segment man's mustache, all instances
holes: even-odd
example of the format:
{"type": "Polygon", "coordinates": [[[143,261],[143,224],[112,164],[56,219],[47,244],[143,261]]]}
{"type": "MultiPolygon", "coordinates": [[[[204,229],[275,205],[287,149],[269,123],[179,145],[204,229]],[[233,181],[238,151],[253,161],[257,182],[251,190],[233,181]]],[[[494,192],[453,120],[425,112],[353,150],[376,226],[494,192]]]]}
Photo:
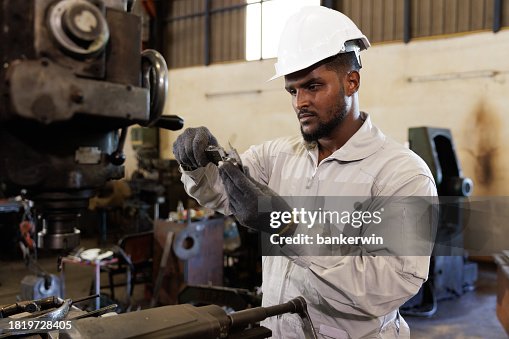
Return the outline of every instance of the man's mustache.
{"type": "Polygon", "coordinates": [[[317,115],[316,112],[311,111],[307,110],[300,110],[299,109],[298,114],[299,117],[306,114],[307,115],[317,115]]]}

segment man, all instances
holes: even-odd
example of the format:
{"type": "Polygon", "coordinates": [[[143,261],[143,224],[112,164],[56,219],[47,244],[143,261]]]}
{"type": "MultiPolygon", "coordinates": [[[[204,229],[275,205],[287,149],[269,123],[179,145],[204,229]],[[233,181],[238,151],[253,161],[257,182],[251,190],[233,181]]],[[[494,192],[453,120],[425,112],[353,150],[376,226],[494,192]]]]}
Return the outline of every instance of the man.
{"type": "MultiPolygon", "coordinates": [[[[358,95],[360,84],[360,51],[369,47],[369,42],[351,20],[339,12],[318,6],[305,8],[290,18],[282,34],[274,78],[284,75],[286,88],[292,99],[292,105],[300,123],[302,137],[282,138],[252,147],[240,157],[249,174],[245,174],[232,164],[226,162],[218,168],[207,159],[204,150],[208,144],[216,145],[217,141],[206,128],[188,129],[174,142],[174,154],[182,167],[185,189],[202,204],[236,216],[243,225],[264,231],[268,230],[266,222],[257,211],[257,197],[297,196],[331,197],[336,196],[390,197],[397,196],[437,196],[432,175],[424,162],[412,152],[388,138],[372,124],[369,116],[359,110],[358,95]]],[[[429,256],[377,256],[369,255],[312,257],[268,256],[263,257],[263,306],[278,304],[300,295],[306,299],[311,319],[320,338],[409,338],[409,329],[397,310],[403,303],[416,293],[428,276],[429,256]]],[[[286,314],[268,319],[262,323],[273,331],[273,338],[303,338],[302,322],[297,315],[286,314]]],[[[402,214],[396,218],[404,226],[408,221],[407,216],[402,214]]],[[[276,231],[286,235],[291,227],[276,231]]]]}

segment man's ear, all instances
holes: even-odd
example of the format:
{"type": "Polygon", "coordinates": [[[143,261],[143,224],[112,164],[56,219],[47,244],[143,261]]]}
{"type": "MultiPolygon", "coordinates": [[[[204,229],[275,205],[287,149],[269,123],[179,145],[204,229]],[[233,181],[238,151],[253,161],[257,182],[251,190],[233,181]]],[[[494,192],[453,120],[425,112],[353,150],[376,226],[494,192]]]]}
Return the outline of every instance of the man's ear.
{"type": "Polygon", "coordinates": [[[360,86],[360,74],[358,71],[354,70],[347,73],[345,80],[346,89],[345,94],[348,96],[355,94],[358,90],[360,86]]]}

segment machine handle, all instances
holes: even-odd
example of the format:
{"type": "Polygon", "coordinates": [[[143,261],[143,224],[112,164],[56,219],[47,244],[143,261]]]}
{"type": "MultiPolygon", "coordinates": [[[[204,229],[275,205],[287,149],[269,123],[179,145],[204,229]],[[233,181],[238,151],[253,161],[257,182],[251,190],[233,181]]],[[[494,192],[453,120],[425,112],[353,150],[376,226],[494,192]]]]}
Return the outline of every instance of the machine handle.
{"type": "Polygon", "coordinates": [[[173,131],[180,130],[184,125],[184,120],[180,117],[176,115],[163,115],[159,117],[159,119],[152,125],[155,127],[173,131]]]}
{"type": "Polygon", "coordinates": [[[255,322],[261,321],[269,317],[270,317],[286,313],[296,313],[307,316],[307,304],[303,297],[298,297],[293,299],[286,303],[267,307],[260,307],[239,311],[228,315],[230,322],[231,328],[242,328],[255,322]]]}
{"type": "Polygon", "coordinates": [[[165,103],[168,90],[168,72],[166,63],[164,58],[158,51],[151,49],[147,49],[142,52],[142,83],[144,88],[149,88],[150,92],[150,114],[149,123],[156,121],[163,113],[165,103]]]}

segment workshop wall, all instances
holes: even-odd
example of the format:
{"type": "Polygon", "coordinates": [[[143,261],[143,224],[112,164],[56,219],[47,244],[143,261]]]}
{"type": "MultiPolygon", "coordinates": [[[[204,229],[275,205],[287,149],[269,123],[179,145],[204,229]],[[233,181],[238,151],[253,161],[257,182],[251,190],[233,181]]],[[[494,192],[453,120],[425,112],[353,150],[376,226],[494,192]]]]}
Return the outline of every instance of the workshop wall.
{"type": "Polygon", "coordinates": [[[372,113],[374,121],[387,134],[401,142],[407,140],[407,127],[428,126],[451,129],[458,157],[465,176],[472,178],[474,182],[474,195],[507,195],[509,191],[509,183],[506,179],[509,167],[509,158],[503,150],[503,146],[509,141],[509,120],[505,118],[509,112],[509,103],[507,95],[509,88],[507,81],[509,70],[506,45],[509,41],[509,30],[496,33],[486,32],[445,39],[414,41],[407,45],[398,44],[377,46],[367,51],[364,59],[365,67],[362,75],[361,108],[372,113]]]}
{"type": "MultiPolygon", "coordinates": [[[[503,118],[509,112],[509,85],[507,81],[509,67],[506,48],[509,44],[509,29],[498,33],[484,32],[447,38],[424,40],[414,40],[408,44],[397,43],[376,45],[362,54],[364,67],[361,73],[360,106],[362,110],[370,113],[374,121],[386,134],[403,143],[407,140],[408,127],[429,126],[451,129],[464,174],[472,178],[475,184],[474,195],[506,195],[509,191],[509,182],[505,179],[509,169],[509,157],[504,156],[503,146],[509,143],[509,120],[503,118]]],[[[166,114],[177,114],[185,119],[185,127],[207,126],[218,139],[221,144],[226,146],[229,140],[239,151],[244,151],[251,145],[280,136],[299,134],[298,123],[290,103],[290,96],[284,91],[282,78],[272,82],[265,81],[273,75],[273,59],[251,62],[220,64],[210,66],[179,69],[170,71],[169,100],[166,107],[166,114]]],[[[161,153],[164,158],[172,157],[171,145],[180,132],[161,132],[161,153]]]]}

